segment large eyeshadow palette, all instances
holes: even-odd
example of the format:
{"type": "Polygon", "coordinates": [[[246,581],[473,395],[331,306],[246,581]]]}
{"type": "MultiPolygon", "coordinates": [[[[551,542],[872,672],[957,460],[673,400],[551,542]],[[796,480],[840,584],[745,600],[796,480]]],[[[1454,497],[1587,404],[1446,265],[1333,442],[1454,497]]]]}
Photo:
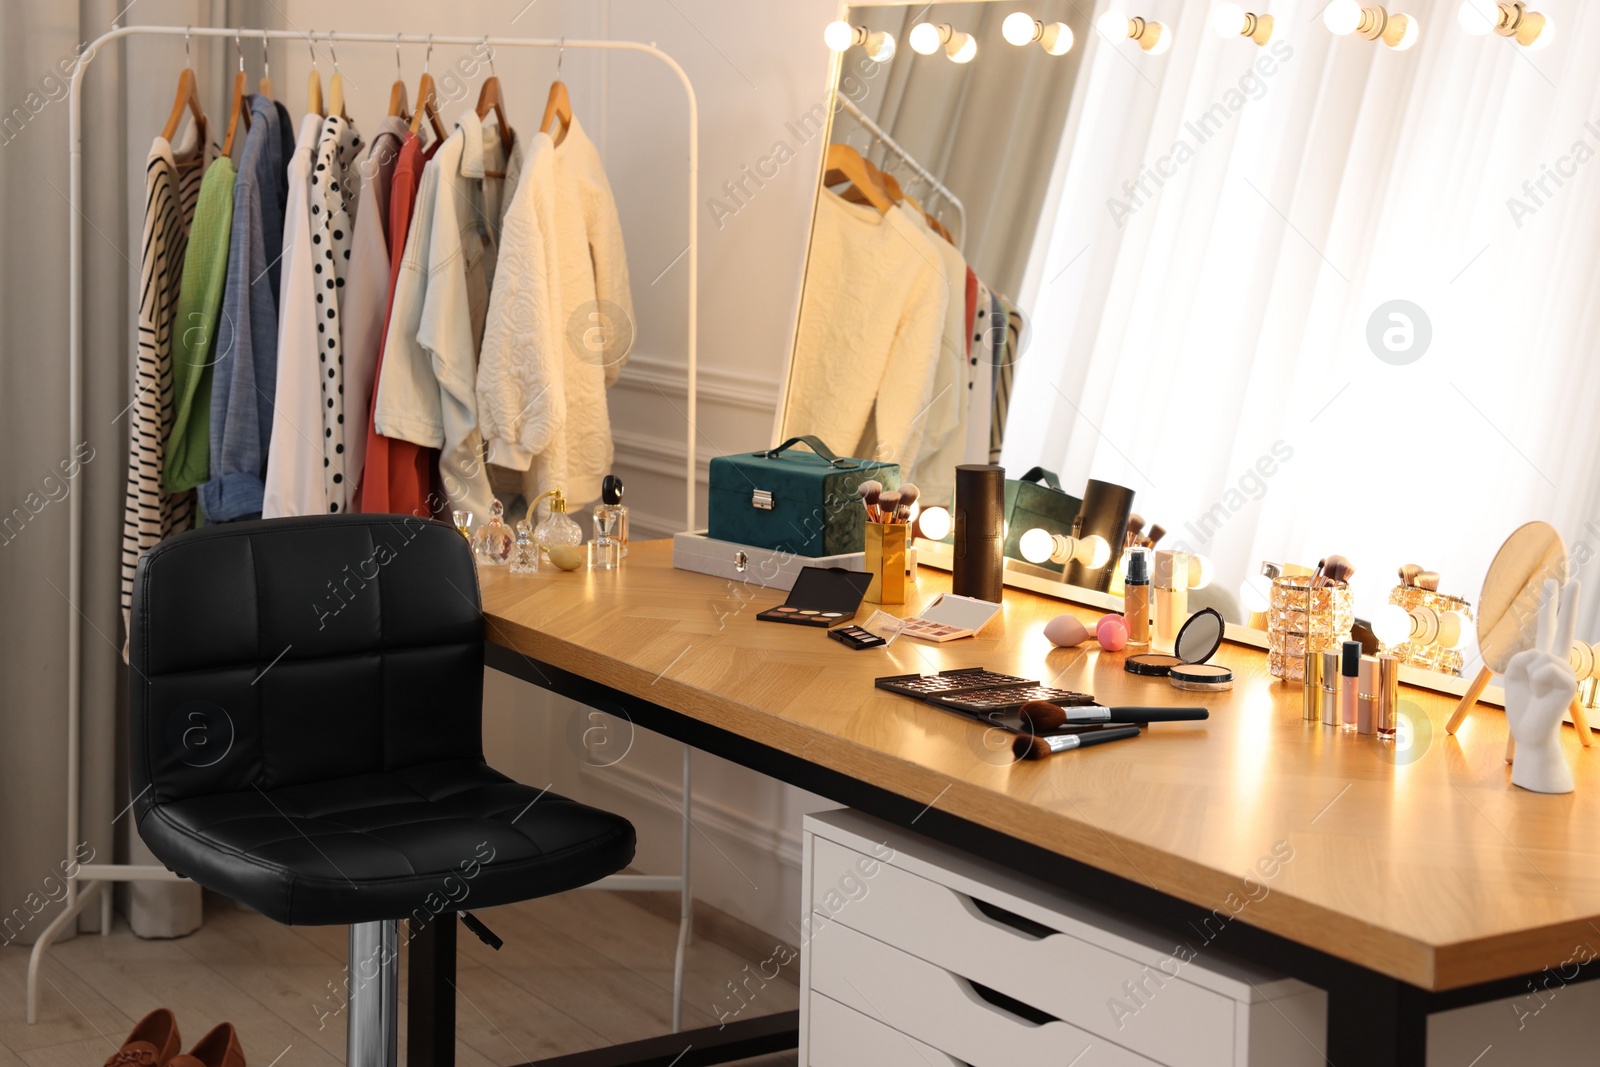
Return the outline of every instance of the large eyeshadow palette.
{"type": "Polygon", "coordinates": [[[993,672],[983,668],[963,668],[944,671],[934,675],[910,674],[877,678],[874,683],[876,687],[914,698],[927,699],[944,695],[1004,686],[1035,685],[1039,683],[1024,678],[993,672]]]}
{"type": "Polygon", "coordinates": [[[1035,683],[1022,684],[930,697],[927,702],[943,708],[978,715],[1018,711],[1024,704],[1034,701],[1043,701],[1065,707],[1094,705],[1095,699],[1090,695],[1035,683]]]}

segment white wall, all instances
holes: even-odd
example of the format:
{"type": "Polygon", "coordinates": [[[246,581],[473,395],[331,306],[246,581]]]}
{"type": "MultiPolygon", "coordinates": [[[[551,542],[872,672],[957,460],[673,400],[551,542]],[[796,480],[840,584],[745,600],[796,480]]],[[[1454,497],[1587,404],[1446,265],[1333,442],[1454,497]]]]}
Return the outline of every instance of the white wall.
{"type": "MultiPolygon", "coordinates": [[[[700,125],[700,394],[698,459],[703,523],[705,464],[711,456],[767,444],[792,332],[821,142],[802,143],[785,125],[822,100],[828,60],[820,29],[835,14],[832,0],[752,4],[721,0],[622,0],[582,3],[535,0],[518,16],[516,3],[348,0],[331,9],[316,0],[279,0],[280,25],[296,29],[370,29],[410,33],[631,39],[656,43],[684,66],[698,94],[700,125]],[[760,189],[747,180],[742,204],[730,200],[721,188],[771,151],[783,139],[796,156],[760,189]],[[715,217],[705,201],[714,195],[737,211],[715,217]]],[[[638,330],[637,346],[610,399],[618,469],[626,483],[636,534],[656,535],[683,528],[685,296],[687,230],[687,107],[676,77],[650,56],[568,50],[561,67],[578,117],[605,159],[626,235],[638,330]]],[[[496,765],[521,779],[626,814],[639,829],[639,869],[674,874],[679,866],[681,746],[639,730],[624,758],[605,768],[581,757],[587,709],[490,672],[486,700],[486,747],[496,765]]],[[[831,805],[706,755],[695,755],[694,876],[697,896],[778,936],[796,936],[788,925],[798,914],[799,821],[802,812],[831,805]]],[[[348,45],[338,53],[352,116],[367,129],[384,113],[396,66],[393,48],[348,45]]],[[[502,53],[495,58],[513,128],[535,130],[556,64],[554,52],[502,53]]],[[[288,45],[273,52],[273,82],[292,113],[303,107],[308,49],[288,45]]],[[[438,46],[431,70],[445,93],[444,71],[468,49],[438,46]]],[[[404,79],[413,87],[421,68],[422,48],[403,48],[404,79]]],[[[476,77],[444,111],[446,119],[476,101],[476,77]]],[[[619,747],[630,730],[612,726],[619,747]]]]}

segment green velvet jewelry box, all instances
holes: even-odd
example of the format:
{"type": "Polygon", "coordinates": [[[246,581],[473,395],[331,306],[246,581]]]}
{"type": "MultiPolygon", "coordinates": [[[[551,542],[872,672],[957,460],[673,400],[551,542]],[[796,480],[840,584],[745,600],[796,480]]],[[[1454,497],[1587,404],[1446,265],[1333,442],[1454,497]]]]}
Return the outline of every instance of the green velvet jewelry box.
{"type": "Polygon", "coordinates": [[[897,464],[837,456],[815,437],[795,437],[768,451],[748,452],[712,458],[709,473],[708,535],[715,539],[816,557],[863,551],[865,510],[856,490],[863,481],[878,480],[887,490],[899,487],[902,475],[897,464]],[[792,448],[802,442],[812,451],[792,448]]]}

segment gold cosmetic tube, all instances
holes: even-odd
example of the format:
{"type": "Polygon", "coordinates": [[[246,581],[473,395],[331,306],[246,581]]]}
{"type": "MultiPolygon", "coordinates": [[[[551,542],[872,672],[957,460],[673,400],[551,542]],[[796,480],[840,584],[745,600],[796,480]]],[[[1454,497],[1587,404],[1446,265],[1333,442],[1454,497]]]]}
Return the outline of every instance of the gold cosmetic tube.
{"type": "Polygon", "coordinates": [[[1306,652],[1304,659],[1303,682],[1304,686],[1304,718],[1308,721],[1316,722],[1321,720],[1322,655],[1317,652],[1306,652]]]}
{"type": "Polygon", "coordinates": [[[1378,702],[1376,724],[1376,732],[1380,740],[1393,742],[1396,737],[1398,721],[1399,658],[1383,654],[1378,659],[1378,702]]]}

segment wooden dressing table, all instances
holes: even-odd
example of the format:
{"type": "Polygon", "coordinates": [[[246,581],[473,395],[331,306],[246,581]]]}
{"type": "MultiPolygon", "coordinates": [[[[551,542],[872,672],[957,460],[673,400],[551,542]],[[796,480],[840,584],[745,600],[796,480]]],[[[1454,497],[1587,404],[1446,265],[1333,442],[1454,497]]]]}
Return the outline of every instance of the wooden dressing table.
{"type": "MultiPolygon", "coordinates": [[[[1428,1013],[1529,993],[1529,980],[1548,970],[1564,983],[1600,977],[1600,963],[1573,964],[1575,949],[1600,943],[1600,751],[1581,749],[1570,729],[1563,738],[1579,787],[1568,796],[1533,795],[1509,785],[1503,713],[1480,707],[1453,738],[1442,729],[1454,702],[1433,692],[1402,690],[1433,726],[1409,762],[1372,737],[1342,733],[1302,718],[1302,687],[1270,678],[1261,651],[1225,644],[1214,659],[1237,674],[1232,692],[1188,693],[1122,671],[1122,654],[1052,647],[1040,632],[1047,619],[1069,611],[1090,620],[1096,613],[1025,591],[1007,590],[1004,610],[979,637],[936,645],[903,638],[887,649],[852,651],[817,629],[755,622],[755,614],[784,600],[752,573],[748,587],[672,568],[670,542],[635,543],[622,569],[514,577],[503,569],[480,568],[491,667],[582,702],[624,712],[633,722],[1114,907],[1171,931],[1189,930],[1233,894],[1275,842],[1288,841],[1295,855],[1268,883],[1270,895],[1246,908],[1217,940],[1218,949],[1328,990],[1327,1059],[1341,1067],[1422,1063],[1428,1013]],[[1037,762],[1013,763],[1007,735],[872,686],[877,676],[978,665],[1091,693],[1104,703],[1204,705],[1212,711],[1206,723],[1159,725],[1140,738],[1037,762]]],[[[726,1027],[747,1051],[792,1046],[793,1013],[726,1027]]],[[[692,1035],[676,1035],[654,1052],[584,1054],[561,1063],[670,1062],[692,1035]]],[[[427,996],[411,996],[414,1065],[438,1026],[427,996]]],[[[903,615],[949,587],[949,575],[925,568],[903,615]]],[[[411,975],[418,993],[449,963],[425,944],[411,975]]],[[[718,1060],[702,1045],[680,1065],[718,1060]]]]}

